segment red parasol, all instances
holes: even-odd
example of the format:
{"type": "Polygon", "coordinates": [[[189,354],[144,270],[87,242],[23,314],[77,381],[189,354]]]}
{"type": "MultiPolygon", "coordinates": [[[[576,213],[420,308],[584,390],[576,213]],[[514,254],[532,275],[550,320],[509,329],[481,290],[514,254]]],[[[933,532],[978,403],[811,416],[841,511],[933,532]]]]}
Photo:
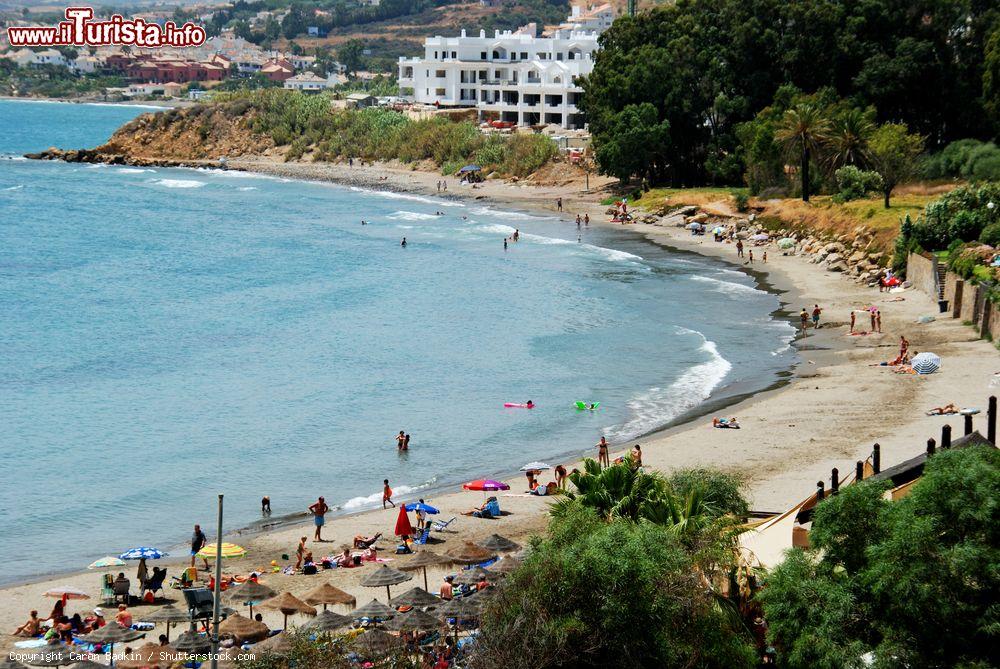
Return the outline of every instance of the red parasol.
{"type": "Polygon", "coordinates": [[[414,531],[407,514],[404,505],[400,505],[399,512],[395,527],[395,535],[400,536],[412,536],[414,531]]]}

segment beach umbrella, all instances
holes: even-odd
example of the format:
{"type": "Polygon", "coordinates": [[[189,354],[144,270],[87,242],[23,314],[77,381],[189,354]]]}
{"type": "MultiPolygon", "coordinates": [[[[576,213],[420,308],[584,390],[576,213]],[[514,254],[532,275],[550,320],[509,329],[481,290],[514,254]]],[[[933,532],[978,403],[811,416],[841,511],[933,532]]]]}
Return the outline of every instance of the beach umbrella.
{"type": "Polygon", "coordinates": [[[695,222],[690,222],[686,227],[691,230],[695,230],[700,229],[701,225],[699,223],[695,222]]]}
{"type": "Polygon", "coordinates": [[[411,536],[415,533],[409,519],[405,507],[400,506],[394,532],[395,536],[411,536]]]}
{"type": "Polygon", "coordinates": [[[404,508],[408,512],[413,512],[421,509],[425,514],[434,515],[441,513],[438,509],[422,502],[406,504],[404,508]]]}
{"type": "Polygon", "coordinates": [[[224,595],[227,600],[231,602],[249,605],[250,609],[250,616],[253,617],[253,607],[254,605],[273,597],[277,594],[274,590],[255,581],[250,580],[243,583],[228,590],[224,595]]]}
{"type": "Polygon", "coordinates": [[[328,583],[325,583],[306,593],[302,598],[306,603],[313,605],[323,605],[325,611],[330,604],[344,604],[352,607],[356,605],[356,598],[348,593],[328,583]]]}
{"type": "Polygon", "coordinates": [[[453,580],[454,583],[462,585],[474,585],[484,580],[491,581],[495,581],[499,579],[501,575],[490,572],[483,568],[477,566],[470,569],[460,570],[453,580]]]}
{"type": "Polygon", "coordinates": [[[92,569],[115,567],[126,565],[125,561],[120,558],[113,556],[105,556],[91,563],[87,568],[92,569]]]}
{"type": "Polygon", "coordinates": [[[386,587],[387,591],[387,599],[391,597],[390,586],[398,584],[412,579],[412,575],[392,568],[383,564],[377,569],[369,573],[359,581],[360,585],[367,587],[386,587]]]}
{"type": "Polygon", "coordinates": [[[173,659],[161,659],[162,655],[169,658],[176,650],[169,645],[160,645],[156,643],[147,643],[133,650],[130,657],[120,660],[116,666],[120,669],[165,669],[173,664],[173,659]]]}
{"type": "Polygon", "coordinates": [[[794,247],[796,243],[794,239],[785,237],[779,240],[777,244],[778,244],[779,248],[788,249],[794,247]]]}
{"type": "Polygon", "coordinates": [[[363,618],[376,619],[384,619],[389,618],[397,613],[395,610],[383,604],[376,599],[374,599],[367,604],[352,611],[350,615],[353,620],[358,620],[363,618]]]}
{"type": "Polygon", "coordinates": [[[166,629],[166,635],[169,641],[170,628],[174,623],[190,622],[190,612],[176,608],[172,605],[168,604],[151,613],[142,616],[142,622],[165,623],[166,629]]]}
{"type": "Polygon", "coordinates": [[[463,488],[467,490],[478,491],[500,491],[509,490],[510,486],[505,483],[493,480],[485,479],[479,479],[463,484],[463,488]]]}
{"type": "Polygon", "coordinates": [[[550,465],[543,462],[538,461],[534,461],[527,464],[520,468],[520,471],[524,472],[531,471],[541,471],[551,469],[550,465]]]}
{"type": "MultiPolygon", "coordinates": [[[[233,543],[223,542],[222,547],[222,559],[244,557],[246,554],[246,549],[233,543]]],[[[196,556],[203,558],[214,558],[217,554],[217,544],[208,544],[199,551],[196,556]]]]}
{"type": "Polygon", "coordinates": [[[386,629],[394,631],[432,631],[443,627],[442,622],[435,615],[416,609],[414,609],[406,613],[398,616],[394,618],[385,625],[386,629]]]}
{"type": "Polygon", "coordinates": [[[506,553],[516,551],[520,549],[520,545],[498,534],[493,534],[483,540],[476,542],[476,545],[496,553],[506,553]]]}
{"type": "Polygon", "coordinates": [[[168,553],[159,549],[151,547],[142,546],[129,549],[118,556],[122,560],[135,560],[144,559],[151,560],[166,557],[168,553]]]}
{"type": "Polygon", "coordinates": [[[759,233],[751,236],[749,240],[756,241],[765,241],[769,240],[769,235],[764,233],[759,233]]]}
{"type": "Polygon", "coordinates": [[[219,630],[220,634],[227,634],[231,635],[240,641],[247,641],[252,642],[260,640],[267,637],[270,631],[268,627],[262,622],[247,618],[237,613],[229,616],[219,625],[219,630]]]}
{"type": "Polygon", "coordinates": [[[414,558],[398,568],[405,571],[410,571],[422,568],[425,582],[425,590],[428,590],[427,567],[447,564],[451,563],[451,559],[435,553],[431,551],[425,550],[417,554],[414,558]]]}
{"type": "Polygon", "coordinates": [[[43,596],[68,600],[83,600],[91,598],[88,594],[78,588],[66,585],[57,586],[46,591],[43,596]]]}
{"type": "Polygon", "coordinates": [[[256,651],[263,651],[275,655],[288,655],[292,650],[292,644],[285,632],[283,631],[275,635],[270,637],[254,645],[251,650],[256,651]]]}
{"type": "Polygon", "coordinates": [[[196,634],[190,631],[186,631],[180,634],[172,645],[177,651],[191,655],[199,655],[211,652],[211,640],[206,636],[196,634]]]}
{"type": "Polygon", "coordinates": [[[145,632],[142,632],[121,626],[114,622],[111,622],[98,629],[76,638],[86,643],[108,645],[108,653],[113,655],[114,645],[117,643],[125,643],[130,642],[145,636],[145,632]]]}
{"type": "Polygon", "coordinates": [[[929,352],[922,352],[913,357],[911,364],[912,369],[919,374],[931,374],[939,370],[941,362],[940,357],[933,353],[929,352]]]}
{"type": "Polygon", "coordinates": [[[69,665],[76,662],[75,656],[79,655],[76,649],[59,646],[55,647],[50,646],[46,648],[41,648],[32,652],[28,653],[24,661],[28,666],[43,667],[56,667],[69,665]]]}
{"type": "Polygon", "coordinates": [[[467,540],[462,546],[456,546],[445,553],[452,561],[463,564],[474,564],[483,562],[493,557],[494,553],[475,544],[467,540]]]}
{"type": "Polygon", "coordinates": [[[287,622],[288,616],[296,614],[303,614],[311,616],[318,615],[315,608],[286,591],[286,592],[259,603],[257,607],[280,611],[284,616],[284,623],[283,628],[287,630],[287,622]]]}
{"type": "Polygon", "coordinates": [[[725,232],[725,228],[722,226],[716,226],[712,231],[713,234],[721,234],[725,232]]]}
{"type": "Polygon", "coordinates": [[[465,166],[458,170],[458,174],[464,173],[480,171],[481,167],[475,164],[471,164],[465,166]]]}
{"type": "Polygon", "coordinates": [[[324,610],[306,624],[300,627],[301,629],[313,632],[330,632],[349,627],[353,621],[351,617],[339,614],[328,610],[324,610]]]}
{"type": "Polygon", "coordinates": [[[418,587],[414,587],[402,594],[397,596],[388,602],[394,607],[406,606],[419,607],[435,606],[441,603],[441,600],[424,589],[418,587]]]}
{"type": "Polygon", "coordinates": [[[489,571],[499,574],[507,574],[515,570],[520,567],[523,561],[514,557],[508,556],[499,560],[490,567],[489,571]]]}
{"type": "Polygon", "coordinates": [[[456,641],[458,636],[458,628],[462,621],[478,620],[480,613],[480,607],[478,603],[471,600],[467,597],[454,599],[436,610],[435,614],[445,622],[447,623],[449,619],[453,620],[453,628],[456,641]]]}
{"type": "Polygon", "coordinates": [[[405,645],[399,638],[380,629],[371,629],[356,637],[349,645],[353,651],[365,658],[381,657],[393,652],[405,650],[405,645]]]}

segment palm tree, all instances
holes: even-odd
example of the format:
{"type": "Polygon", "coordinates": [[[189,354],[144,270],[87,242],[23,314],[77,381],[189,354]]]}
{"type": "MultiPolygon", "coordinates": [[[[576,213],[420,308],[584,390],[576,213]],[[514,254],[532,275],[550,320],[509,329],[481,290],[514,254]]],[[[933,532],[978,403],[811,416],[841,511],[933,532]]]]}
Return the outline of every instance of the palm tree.
{"type": "Polygon", "coordinates": [[[831,171],[847,165],[852,165],[860,167],[867,165],[869,158],[868,140],[875,128],[869,114],[859,108],[853,108],[836,118],[832,124],[826,144],[827,158],[831,171]]]}
{"type": "Polygon", "coordinates": [[[830,126],[819,107],[811,104],[801,104],[786,111],[775,134],[775,138],[790,156],[799,157],[801,162],[802,200],[809,202],[809,163],[813,155],[819,156],[830,126]]]}
{"type": "MultiPolygon", "coordinates": [[[[576,488],[576,493],[568,492],[562,504],[568,504],[577,499],[585,506],[595,509],[602,518],[609,519],[615,517],[638,521],[641,517],[641,510],[649,500],[658,498],[666,489],[666,483],[662,476],[656,473],[646,473],[635,467],[630,456],[626,456],[622,462],[603,467],[597,462],[591,459],[584,460],[584,471],[570,475],[570,480],[576,488]]],[[[557,502],[554,512],[558,512],[561,504],[557,502]]]]}

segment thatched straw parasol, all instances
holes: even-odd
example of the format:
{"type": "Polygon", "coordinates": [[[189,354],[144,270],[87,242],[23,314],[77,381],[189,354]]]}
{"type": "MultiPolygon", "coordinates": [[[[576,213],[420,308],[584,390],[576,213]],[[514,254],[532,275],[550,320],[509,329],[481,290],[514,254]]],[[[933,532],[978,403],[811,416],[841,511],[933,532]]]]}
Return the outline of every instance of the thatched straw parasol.
{"type": "Polygon", "coordinates": [[[315,616],[317,613],[316,609],[293,595],[289,592],[285,592],[272,598],[259,603],[259,608],[278,610],[284,615],[284,622],[283,629],[287,629],[288,616],[296,614],[303,614],[311,616],[315,616]]]}
{"type": "Polygon", "coordinates": [[[463,545],[454,547],[445,553],[452,561],[463,564],[474,564],[483,562],[493,557],[493,553],[467,540],[463,545]]]}
{"type": "Polygon", "coordinates": [[[368,574],[359,581],[361,585],[367,587],[386,587],[387,591],[387,599],[391,597],[390,586],[398,584],[412,579],[412,575],[392,568],[383,564],[379,568],[368,574]]]}
{"type": "Polygon", "coordinates": [[[418,609],[414,609],[406,613],[398,616],[385,624],[386,629],[394,631],[429,631],[438,630],[444,626],[438,617],[430,613],[425,612],[418,609]]]}
{"type": "Polygon", "coordinates": [[[383,604],[376,599],[374,599],[367,604],[352,611],[350,615],[353,620],[357,620],[362,618],[381,619],[385,619],[391,617],[397,613],[395,610],[383,604]]]}
{"type": "Polygon", "coordinates": [[[489,582],[499,580],[500,576],[485,569],[477,566],[470,569],[460,570],[453,580],[454,584],[475,585],[485,579],[489,582]]]}
{"type": "Polygon", "coordinates": [[[497,534],[493,534],[485,539],[475,544],[494,553],[507,553],[519,550],[521,547],[520,545],[507,538],[497,534]]]}
{"type": "Polygon", "coordinates": [[[224,594],[224,598],[228,601],[236,603],[249,605],[250,609],[250,617],[253,618],[253,606],[259,603],[274,597],[277,593],[273,589],[254,581],[247,581],[230,589],[224,594]]]}
{"type": "Polygon", "coordinates": [[[76,660],[73,656],[75,651],[67,647],[61,646],[51,646],[49,647],[39,648],[30,653],[25,659],[25,663],[30,666],[37,667],[58,667],[73,664],[76,660]]]}
{"type": "Polygon", "coordinates": [[[453,561],[449,558],[430,551],[425,550],[417,554],[414,558],[398,568],[405,571],[411,571],[422,568],[424,577],[425,585],[424,589],[429,591],[427,575],[427,567],[449,564],[453,561]]]}
{"type": "Polygon", "coordinates": [[[160,658],[164,656],[169,657],[176,651],[169,645],[162,645],[155,643],[147,643],[133,650],[130,657],[121,660],[115,665],[120,669],[165,669],[173,664],[173,660],[160,658]]]}
{"type": "Polygon", "coordinates": [[[78,638],[86,643],[108,645],[109,651],[113,651],[114,645],[118,643],[130,642],[145,636],[145,633],[123,627],[114,622],[112,622],[86,635],[78,638]]]}
{"type": "Polygon", "coordinates": [[[166,634],[168,641],[171,627],[174,623],[190,622],[190,612],[179,609],[172,605],[168,604],[147,615],[142,616],[143,622],[165,623],[166,629],[166,634]]]}
{"type": "Polygon", "coordinates": [[[13,660],[8,656],[0,658],[0,669],[25,669],[26,665],[25,665],[13,660]]]}
{"type": "Polygon", "coordinates": [[[245,617],[239,614],[233,614],[225,619],[219,626],[219,633],[231,635],[241,642],[245,641],[252,642],[258,641],[268,636],[270,630],[263,622],[259,622],[245,617]]]}
{"type": "Polygon", "coordinates": [[[352,607],[356,606],[356,598],[348,593],[328,583],[325,583],[305,594],[302,598],[306,603],[313,605],[322,605],[325,611],[328,605],[344,604],[352,607]]]}
{"type": "Polygon", "coordinates": [[[343,629],[350,626],[353,622],[353,618],[327,610],[321,612],[314,618],[300,628],[312,632],[329,632],[343,629]]]}
{"type": "Polygon", "coordinates": [[[350,648],[362,656],[368,658],[379,657],[404,650],[405,646],[398,637],[378,629],[372,629],[361,634],[350,643],[350,648]]]}
{"type": "Polygon", "coordinates": [[[522,565],[523,561],[513,557],[508,556],[499,560],[488,568],[488,571],[497,574],[505,575],[514,571],[522,565]]]}
{"type": "Polygon", "coordinates": [[[478,621],[481,609],[479,603],[474,601],[467,597],[457,599],[453,599],[443,606],[435,610],[434,614],[447,623],[448,619],[454,619],[453,626],[454,634],[457,641],[459,627],[461,622],[478,621]]]}
{"type": "Polygon", "coordinates": [[[435,606],[441,603],[440,599],[423,589],[418,587],[414,587],[389,601],[390,605],[395,607],[406,606],[420,607],[435,606]]]}
{"type": "Polygon", "coordinates": [[[179,635],[177,639],[171,644],[177,651],[191,655],[197,655],[206,654],[211,651],[211,640],[206,636],[193,633],[190,631],[185,631],[179,635]]]}
{"type": "Polygon", "coordinates": [[[253,651],[264,652],[275,655],[288,655],[292,650],[292,644],[285,631],[283,631],[260,642],[251,647],[253,651]]]}

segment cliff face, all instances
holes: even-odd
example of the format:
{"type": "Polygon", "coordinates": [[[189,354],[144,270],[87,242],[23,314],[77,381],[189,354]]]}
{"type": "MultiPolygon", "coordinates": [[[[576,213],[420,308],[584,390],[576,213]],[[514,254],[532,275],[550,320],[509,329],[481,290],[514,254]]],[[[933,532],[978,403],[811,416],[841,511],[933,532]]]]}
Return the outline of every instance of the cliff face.
{"type": "Polygon", "coordinates": [[[215,160],[224,156],[260,155],[273,148],[274,144],[270,137],[253,131],[254,113],[237,104],[200,106],[142,115],[117,130],[107,143],[93,149],[75,150],[50,149],[41,153],[27,156],[33,158],[66,160],[72,162],[102,162],[118,164],[149,164],[169,165],[187,161],[215,160]]]}

